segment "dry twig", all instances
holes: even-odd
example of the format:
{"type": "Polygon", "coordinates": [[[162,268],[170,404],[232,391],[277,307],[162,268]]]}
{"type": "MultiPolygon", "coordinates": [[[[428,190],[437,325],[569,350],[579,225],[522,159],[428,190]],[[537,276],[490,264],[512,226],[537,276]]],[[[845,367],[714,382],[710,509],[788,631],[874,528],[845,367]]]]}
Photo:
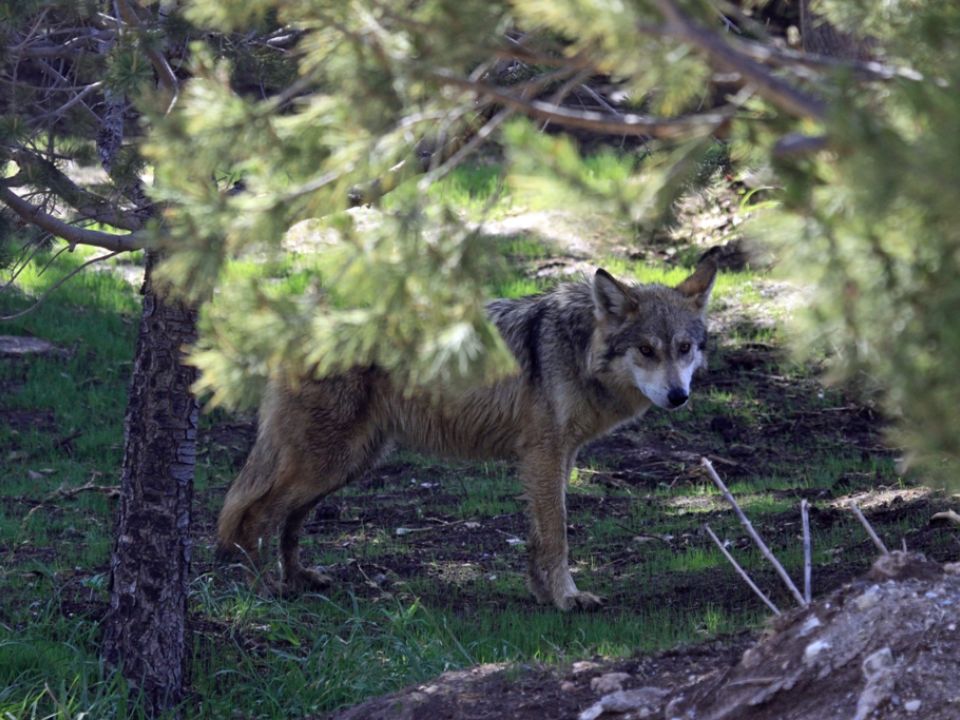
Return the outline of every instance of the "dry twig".
{"type": "Polygon", "coordinates": [[[705,468],[713,481],[729,503],[730,503],[748,534],[766,559],[770,562],[794,597],[801,606],[806,606],[807,602],[781,564],[773,554],[753,527],[750,521],[743,512],[724,483],[714,469],[712,464],[705,456],[701,461],[701,465],[705,468]]]}
{"type": "Polygon", "coordinates": [[[876,533],[864,515],[859,507],[855,502],[851,502],[850,505],[852,511],[866,531],[868,535],[878,549],[885,555],[889,554],[889,551],[883,542],[876,533]]]}
{"type": "Polygon", "coordinates": [[[952,510],[940,512],[933,515],[931,519],[934,520],[944,520],[960,526],[960,514],[952,510]]]}
{"type": "Polygon", "coordinates": [[[83,485],[71,488],[61,487],[49,494],[44,500],[44,502],[49,502],[55,499],[66,498],[72,498],[79,494],[87,492],[95,492],[102,493],[111,498],[118,497],[120,493],[120,489],[118,485],[100,485],[91,481],[83,485]]]}
{"type": "Polygon", "coordinates": [[[808,509],[809,505],[806,499],[801,500],[801,509],[803,540],[804,560],[804,598],[807,604],[811,603],[812,593],[812,556],[811,539],[808,509]]]}
{"type": "Polygon", "coordinates": [[[704,524],[704,528],[710,537],[738,573],[758,597],[777,615],[781,615],[779,608],[763,593],[746,572],[737,562],[725,547],[713,531],[708,524],[704,524]]]}

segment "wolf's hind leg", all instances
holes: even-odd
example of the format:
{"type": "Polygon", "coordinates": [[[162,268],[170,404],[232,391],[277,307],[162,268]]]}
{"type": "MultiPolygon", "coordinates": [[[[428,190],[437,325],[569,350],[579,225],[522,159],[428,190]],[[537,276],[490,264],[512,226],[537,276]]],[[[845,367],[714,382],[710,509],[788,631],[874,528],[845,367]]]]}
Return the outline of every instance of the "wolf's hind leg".
{"type": "Polygon", "coordinates": [[[283,588],[286,593],[293,594],[306,590],[321,590],[329,586],[333,582],[330,577],[314,569],[305,568],[301,565],[299,557],[299,537],[303,524],[318,500],[311,500],[292,511],[286,518],[281,529],[280,540],[280,556],[283,575],[283,588]]]}
{"type": "Polygon", "coordinates": [[[332,580],[321,572],[303,567],[299,555],[300,536],[303,525],[314,506],[324,497],[363,475],[378,459],[385,445],[385,438],[377,428],[371,424],[365,427],[355,428],[349,433],[329,435],[322,445],[318,442],[311,446],[313,456],[303,465],[301,481],[291,486],[288,495],[278,500],[278,506],[285,509],[281,515],[280,542],[280,555],[284,593],[295,594],[304,590],[324,589],[332,580]]]}
{"type": "Polygon", "coordinates": [[[551,602],[563,611],[575,608],[592,609],[602,604],[601,597],[578,590],[569,571],[565,497],[567,480],[573,459],[564,458],[561,452],[548,448],[539,448],[522,459],[520,471],[530,510],[530,525],[528,579],[528,586],[539,602],[551,602]]]}

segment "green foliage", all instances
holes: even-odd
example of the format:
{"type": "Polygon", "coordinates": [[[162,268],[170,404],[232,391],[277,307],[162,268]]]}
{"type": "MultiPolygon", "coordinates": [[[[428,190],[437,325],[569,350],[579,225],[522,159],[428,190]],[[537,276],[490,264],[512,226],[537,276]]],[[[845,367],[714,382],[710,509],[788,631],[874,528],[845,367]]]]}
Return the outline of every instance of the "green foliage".
{"type": "MultiPolygon", "coordinates": [[[[276,21],[307,31],[298,46],[296,91],[263,99],[237,94],[221,47],[215,54],[196,43],[192,49],[193,74],[172,114],[159,118],[144,152],[155,168],[155,197],[168,207],[158,240],[168,253],[160,275],[194,300],[214,297],[205,311],[201,339],[192,357],[203,372],[199,388],[220,404],[251,403],[269,374],[322,373],[374,361],[412,385],[495,377],[513,366],[483,312],[484,288],[496,287],[500,257],[449,206],[462,198],[461,192],[426,187],[430,180],[401,182],[385,201],[383,220],[358,230],[344,213],[352,191],[412,163],[415,145],[425,138],[436,144],[459,133],[474,131],[483,118],[468,110],[467,96],[448,87],[443,78],[462,76],[490,62],[514,22],[526,22],[546,50],[559,56],[589,53],[598,70],[609,72],[645,105],[662,112],[684,112],[703,92],[706,65],[688,49],[665,57],[662,38],[634,29],[655,20],[656,12],[639,4],[545,3],[414,2],[388,8],[381,2],[226,3],[194,0],[185,11],[188,20],[226,32],[276,21]],[[300,292],[281,291],[270,271],[308,219],[324,236],[316,282],[300,292]],[[263,261],[263,272],[234,276],[232,262],[263,261]],[[233,194],[227,184],[209,178],[242,177],[246,191],[233,194]]],[[[573,207],[587,205],[635,220],[667,217],[674,195],[694,178],[712,144],[702,139],[668,148],[641,163],[638,156],[605,152],[585,162],[574,142],[537,133],[532,125],[516,122],[504,135],[512,156],[511,189],[526,198],[536,195],[573,207]]],[[[493,208],[480,202],[470,214],[481,218],[493,208]]]]}
{"type": "MultiPolygon", "coordinates": [[[[210,391],[215,404],[251,402],[263,380],[272,373],[328,372],[372,361],[394,371],[409,384],[455,383],[469,376],[491,378],[513,366],[483,310],[483,286],[496,272],[499,258],[485,251],[482,238],[448,209],[444,194],[424,194],[415,183],[400,187],[389,199],[389,212],[375,228],[357,232],[346,209],[351,189],[383,174],[410,154],[416,137],[444,117],[450,133],[463,124],[456,104],[444,100],[418,70],[426,61],[419,46],[441,49],[418,34],[420,25],[377,10],[327,2],[286,6],[278,18],[316,28],[302,43],[299,81],[307,92],[293,102],[240,97],[231,88],[228,69],[199,46],[194,47],[194,79],[187,85],[175,111],[159,124],[144,152],[156,167],[156,197],[169,204],[161,240],[169,253],[160,275],[194,298],[209,298],[214,288],[222,288],[205,313],[202,337],[192,358],[203,372],[200,390],[210,391]],[[327,269],[304,294],[268,290],[270,266],[285,252],[282,240],[299,222],[318,218],[332,240],[315,260],[327,269]],[[264,259],[263,272],[236,279],[231,269],[233,258],[264,259]],[[235,193],[208,178],[221,175],[242,176],[247,192],[235,193]]],[[[493,30],[505,16],[497,4],[477,4],[465,15],[445,3],[419,4],[413,14],[425,27],[444,18],[463,23],[472,18],[493,30]]],[[[221,24],[229,20],[229,5],[195,2],[187,17],[221,24]]],[[[446,59],[466,62],[459,42],[446,59]]]]}
{"type": "Polygon", "coordinates": [[[230,264],[225,265],[223,291],[208,304],[202,323],[203,335],[192,358],[204,372],[198,388],[213,392],[212,403],[236,405],[255,399],[256,385],[249,380],[265,381],[271,375],[302,372],[302,368],[312,368],[320,376],[369,361],[394,370],[401,381],[415,387],[438,379],[451,387],[468,379],[491,379],[511,368],[502,340],[483,316],[483,268],[490,263],[483,237],[448,219],[447,225],[436,223],[427,236],[418,217],[389,216],[372,231],[358,234],[349,213],[333,217],[329,226],[338,243],[306,259],[312,281],[299,295],[291,285],[278,283],[270,263],[251,265],[241,278],[230,264]],[[237,394],[252,387],[251,396],[237,394]]]}
{"type": "Polygon", "coordinates": [[[880,392],[890,413],[898,420],[897,440],[910,448],[925,469],[955,482],[956,461],[960,458],[960,439],[954,431],[958,421],[960,336],[960,208],[949,189],[960,184],[960,103],[954,89],[960,81],[960,19],[954,3],[824,3],[824,8],[842,27],[854,22],[878,34],[889,62],[906,64],[932,76],[930,81],[899,80],[872,87],[848,84],[832,110],[828,128],[837,149],[836,153],[779,166],[785,182],[786,212],[765,213],[756,229],[779,244],[789,270],[812,288],[810,307],[802,318],[801,346],[831,349],[837,373],[859,375],[868,389],[880,392]]]}

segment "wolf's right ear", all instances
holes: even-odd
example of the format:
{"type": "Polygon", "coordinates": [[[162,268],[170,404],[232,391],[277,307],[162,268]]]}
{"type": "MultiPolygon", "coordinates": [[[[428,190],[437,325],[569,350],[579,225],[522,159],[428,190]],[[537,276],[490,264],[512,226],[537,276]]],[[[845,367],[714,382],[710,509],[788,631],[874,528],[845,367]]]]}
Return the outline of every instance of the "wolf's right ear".
{"type": "Polygon", "coordinates": [[[597,320],[610,320],[619,321],[624,319],[629,312],[636,309],[637,305],[628,288],[618,281],[602,268],[598,268],[595,274],[592,287],[594,304],[594,312],[597,320]]]}

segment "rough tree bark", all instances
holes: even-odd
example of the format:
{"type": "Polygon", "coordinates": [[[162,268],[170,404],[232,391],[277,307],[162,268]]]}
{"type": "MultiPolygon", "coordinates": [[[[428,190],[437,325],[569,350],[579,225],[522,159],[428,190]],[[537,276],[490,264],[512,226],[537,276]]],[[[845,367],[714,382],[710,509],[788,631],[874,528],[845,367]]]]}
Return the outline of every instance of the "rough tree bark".
{"type": "Polygon", "coordinates": [[[871,45],[869,41],[839,31],[833,26],[811,10],[811,0],[800,0],[800,26],[803,51],[826,56],[842,58],[853,60],[869,60],[871,56],[871,45]]]}
{"type": "Polygon", "coordinates": [[[183,699],[189,647],[186,619],[187,588],[191,554],[190,527],[198,415],[198,406],[189,389],[195,378],[195,370],[182,364],[182,348],[196,338],[195,310],[156,292],[150,276],[157,257],[148,252],[143,305],[125,425],[125,443],[121,483],[121,498],[111,563],[110,606],[105,622],[103,657],[130,681],[134,694],[142,694],[146,711],[154,715],[174,707],[183,699]]]}

